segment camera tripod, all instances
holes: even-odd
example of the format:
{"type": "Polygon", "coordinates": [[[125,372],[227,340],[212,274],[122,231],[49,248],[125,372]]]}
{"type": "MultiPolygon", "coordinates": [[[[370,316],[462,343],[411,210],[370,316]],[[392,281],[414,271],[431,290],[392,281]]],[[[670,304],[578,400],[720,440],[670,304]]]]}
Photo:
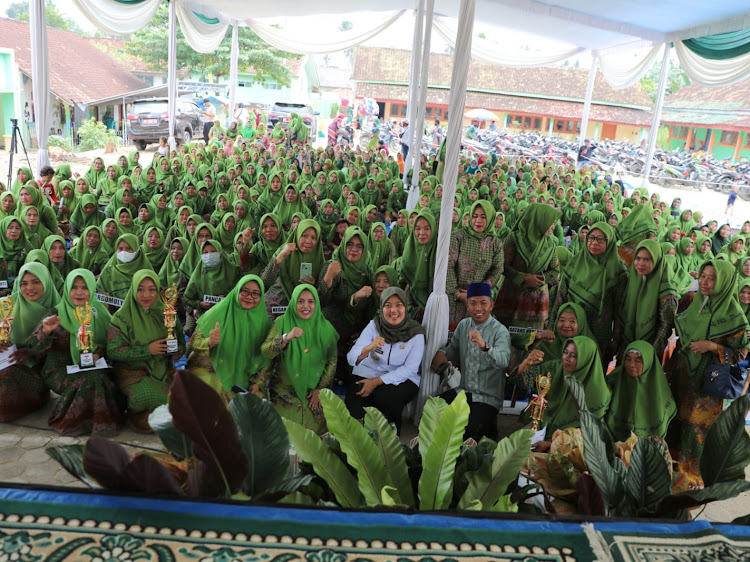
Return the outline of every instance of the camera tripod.
{"type": "Polygon", "coordinates": [[[18,141],[20,141],[25,156],[30,169],[31,169],[31,165],[25,145],[18,125],[18,119],[11,118],[12,128],[10,150],[10,155],[8,177],[8,182],[6,188],[9,191],[12,184],[13,162],[14,154],[18,152],[18,141]]]}

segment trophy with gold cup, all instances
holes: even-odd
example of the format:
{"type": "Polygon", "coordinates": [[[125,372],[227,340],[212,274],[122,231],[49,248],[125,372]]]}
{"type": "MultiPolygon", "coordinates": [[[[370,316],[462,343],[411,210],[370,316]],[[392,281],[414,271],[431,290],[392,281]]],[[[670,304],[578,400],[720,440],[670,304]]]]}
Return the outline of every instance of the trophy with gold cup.
{"type": "Polygon", "coordinates": [[[164,289],[161,293],[161,299],[165,306],[164,315],[164,322],[168,332],[166,341],[167,351],[167,355],[176,355],[179,349],[177,340],[175,336],[175,331],[177,319],[177,307],[178,293],[176,284],[172,284],[171,286],[164,289]]]}
{"type": "Polygon", "coordinates": [[[0,299],[0,342],[6,343],[10,342],[12,330],[13,328],[12,323],[14,319],[12,316],[14,302],[11,296],[8,296],[0,299]]]}
{"type": "Polygon", "coordinates": [[[546,394],[549,392],[551,383],[551,376],[549,372],[547,375],[539,375],[536,379],[537,393],[533,398],[530,404],[530,412],[532,420],[532,431],[537,432],[539,429],[539,425],[542,421],[544,412],[547,404],[546,394]]]}
{"type": "Polygon", "coordinates": [[[84,306],[77,306],[74,310],[74,315],[80,326],[76,336],[79,353],[79,359],[78,364],[81,369],[86,369],[93,368],[95,365],[93,350],[94,342],[93,334],[90,329],[93,317],[93,311],[90,304],[88,303],[84,306]]]}

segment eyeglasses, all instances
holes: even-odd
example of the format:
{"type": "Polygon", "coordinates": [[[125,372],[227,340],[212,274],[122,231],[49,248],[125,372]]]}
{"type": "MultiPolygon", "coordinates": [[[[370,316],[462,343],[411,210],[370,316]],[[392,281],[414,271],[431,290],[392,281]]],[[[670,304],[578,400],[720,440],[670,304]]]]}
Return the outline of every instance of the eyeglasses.
{"type": "Polygon", "coordinates": [[[346,244],[346,248],[352,250],[356,250],[361,251],[364,249],[364,245],[351,242],[350,242],[346,244]]]}
{"type": "Polygon", "coordinates": [[[593,242],[600,244],[606,243],[607,242],[607,238],[603,236],[593,236],[589,235],[587,238],[588,241],[593,242]]]}
{"type": "Polygon", "coordinates": [[[256,300],[260,299],[262,295],[260,291],[252,291],[244,289],[242,289],[239,293],[241,296],[255,300],[256,300]]]}

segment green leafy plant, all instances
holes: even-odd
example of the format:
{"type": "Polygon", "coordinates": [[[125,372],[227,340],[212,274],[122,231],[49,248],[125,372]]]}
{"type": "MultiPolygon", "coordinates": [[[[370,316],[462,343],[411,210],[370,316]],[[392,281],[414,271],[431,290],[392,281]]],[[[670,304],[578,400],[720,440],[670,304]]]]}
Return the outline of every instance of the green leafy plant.
{"type": "Polygon", "coordinates": [[[133,457],[121,444],[103,438],[91,437],[84,446],[76,445],[48,448],[46,452],[74,476],[90,486],[140,492],[212,497],[259,498],[272,501],[297,493],[299,489],[311,483],[311,477],[302,475],[287,479],[289,464],[289,439],[280,416],[271,404],[249,393],[237,395],[227,407],[223,399],[206,384],[190,373],[178,372],[172,385],[168,405],[156,409],[148,420],[165,447],[167,454],[140,452],[133,457]]]}
{"type": "Polygon", "coordinates": [[[284,419],[292,443],[299,457],[319,478],[318,496],[308,499],[312,503],[326,496],[326,487],[337,504],[344,507],[381,506],[404,506],[417,507],[421,510],[462,509],[515,511],[522,496],[512,499],[508,491],[516,481],[521,467],[530,453],[531,432],[524,429],[497,443],[487,440],[462,446],[463,436],[469,418],[469,407],[464,393],[460,393],[450,405],[440,398],[432,398],[426,403],[419,429],[419,444],[412,448],[401,444],[394,429],[376,408],[365,408],[364,426],[350,415],[343,401],[330,390],[322,390],[320,397],[330,436],[322,438],[298,424],[284,419]]]}
{"type": "Polygon", "coordinates": [[[116,144],[120,142],[119,138],[112,129],[107,129],[103,122],[92,119],[82,120],[81,125],[78,130],[79,142],[79,151],[89,151],[104,148],[108,142],[115,142],[116,144]]]}
{"type": "Polygon", "coordinates": [[[47,143],[48,147],[57,147],[69,152],[72,150],[72,145],[70,140],[58,135],[49,135],[47,143]]]}

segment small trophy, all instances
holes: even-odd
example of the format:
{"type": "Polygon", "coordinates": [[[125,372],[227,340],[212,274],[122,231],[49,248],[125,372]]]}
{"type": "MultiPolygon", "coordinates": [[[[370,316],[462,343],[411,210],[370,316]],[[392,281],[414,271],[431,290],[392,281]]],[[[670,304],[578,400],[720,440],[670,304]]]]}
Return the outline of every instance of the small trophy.
{"type": "Polygon", "coordinates": [[[543,418],[543,416],[547,403],[546,394],[549,392],[551,383],[551,376],[549,372],[547,375],[539,375],[536,379],[537,393],[533,398],[530,405],[532,422],[532,431],[537,432],[539,429],[539,425],[543,418]]]}
{"type": "Polygon", "coordinates": [[[80,326],[77,335],[77,344],[79,351],[79,360],[78,364],[81,369],[89,369],[95,366],[94,356],[92,351],[93,345],[93,334],[89,329],[91,325],[93,317],[93,312],[90,304],[87,302],[85,306],[79,306],[74,309],[74,315],[80,326]]]}
{"type": "Polygon", "coordinates": [[[176,307],[178,298],[178,293],[176,284],[162,290],[161,299],[165,306],[164,315],[164,322],[168,332],[166,341],[167,351],[167,355],[174,355],[178,353],[178,343],[174,331],[176,326],[177,316],[177,311],[176,307]]]}
{"type": "Polygon", "coordinates": [[[7,297],[0,299],[0,342],[6,343],[10,341],[12,330],[12,323],[14,319],[12,316],[13,308],[13,300],[11,296],[7,296],[7,297]]]}

